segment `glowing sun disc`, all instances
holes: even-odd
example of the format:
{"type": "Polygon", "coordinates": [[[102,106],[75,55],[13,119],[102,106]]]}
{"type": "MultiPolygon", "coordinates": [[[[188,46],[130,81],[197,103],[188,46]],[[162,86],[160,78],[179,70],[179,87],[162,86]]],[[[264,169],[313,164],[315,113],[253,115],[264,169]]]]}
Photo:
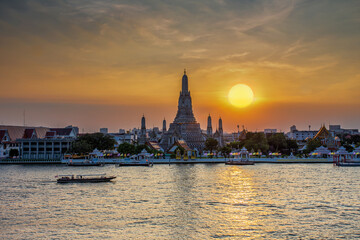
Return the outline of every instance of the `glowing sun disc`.
{"type": "Polygon", "coordinates": [[[248,86],[244,84],[237,84],[231,88],[228,94],[228,99],[230,103],[234,106],[239,108],[243,108],[248,106],[253,102],[254,98],[254,94],[251,88],[248,86]]]}

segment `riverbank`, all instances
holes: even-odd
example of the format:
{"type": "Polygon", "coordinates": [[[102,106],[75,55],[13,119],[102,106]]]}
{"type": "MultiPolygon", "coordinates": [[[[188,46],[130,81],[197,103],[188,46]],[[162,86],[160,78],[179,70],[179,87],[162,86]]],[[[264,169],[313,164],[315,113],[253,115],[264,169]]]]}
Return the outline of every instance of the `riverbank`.
{"type": "MultiPolygon", "coordinates": [[[[268,163],[281,164],[300,163],[304,164],[321,163],[333,163],[333,158],[252,158],[250,159],[256,163],[268,163]]],[[[224,163],[229,159],[223,158],[200,158],[198,159],[190,159],[186,160],[178,159],[153,159],[153,164],[213,164],[217,164],[224,163]]],[[[0,164],[20,164],[24,165],[29,164],[62,164],[61,159],[45,159],[47,160],[41,159],[1,159],[0,164]]],[[[118,164],[122,159],[116,159],[110,158],[108,159],[102,159],[103,164],[118,164]]]]}

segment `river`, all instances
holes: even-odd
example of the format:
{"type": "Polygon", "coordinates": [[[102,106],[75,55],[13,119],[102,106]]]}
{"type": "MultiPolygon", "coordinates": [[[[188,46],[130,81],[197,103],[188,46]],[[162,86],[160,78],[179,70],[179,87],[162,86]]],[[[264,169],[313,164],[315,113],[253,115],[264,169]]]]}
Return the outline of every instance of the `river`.
{"type": "Polygon", "coordinates": [[[226,166],[222,164],[190,164],[188,165],[155,165],[151,167],[116,167],[112,164],[101,167],[70,167],[59,165],[0,165],[0,239],[6,239],[341,239],[351,239],[360,238],[360,167],[341,168],[328,164],[257,164],[253,166],[226,166]],[[55,174],[89,174],[105,172],[109,175],[114,175],[118,178],[112,183],[56,184],[55,174]]]}

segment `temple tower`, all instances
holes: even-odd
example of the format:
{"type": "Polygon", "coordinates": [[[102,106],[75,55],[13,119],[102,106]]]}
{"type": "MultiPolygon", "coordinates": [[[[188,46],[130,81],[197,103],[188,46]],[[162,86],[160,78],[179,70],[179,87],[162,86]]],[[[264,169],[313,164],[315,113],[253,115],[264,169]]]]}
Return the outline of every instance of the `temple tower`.
{"type": "Polygon", "coordinates": [[[144,114],[141,120],[141,128],[140,133],[139,144],[141,145],[145,144],[147,139],[146,136],[146,126],[145,119],[144,114]]]}
{"type": "Polygon", "coordinates": [[[165,133],[166,131],[166,122],[165,117],[163,121],[163,125],[162,132],[165,133]]]}
{"type": "Polygon", "coordinates": [[[182,78],[182,85],[179,97],[178,104],[178,108],[176,116],[173,122],[169,126],[168,130],[163,136],[161,140],[160,145],[163,149],[167,150],[173,145],[175,141],[180,140],[184,140],[188,146],[192,149],[196,149],[200,152],[204,147],[204,143],[205,141],[200,128],[200,124],[196,120],[193,113],[192,106],[192,101],[189,89],[188,82],[188,77],[185,69],[182,78]]]}
{"type": "Polygon", "coordinates": [[[207,135],[208,137],[212,137],[212,126],[211,117],[209,113],[207,124],[207,135]]]}
{"type": "Polygon", "coordinates": [[[177,114],[175,118],[174,123],[196,123],[196,120],[193,113],[192,106],[192,102],[190,94],[190,91],[188,91],[188,78],[186,74],[186,70],[184,70],[184,74],[182,78],[182,91],[180,91],[180,94],[178,104],[178,109],[177,114]]]}
{"type": "Polygon", "coordinates": [[[219,121],[219,132],[222,136],[223,134],[222,120],[220,116],[219,121]]]}
{"type": "Polygon", "coordinates": [[[219,136],[218,143],[219,141],[219,146],[222,146],[220,147],[224,146],[223,131],[222,120],[220,116],[219,121],[219,136]]]}

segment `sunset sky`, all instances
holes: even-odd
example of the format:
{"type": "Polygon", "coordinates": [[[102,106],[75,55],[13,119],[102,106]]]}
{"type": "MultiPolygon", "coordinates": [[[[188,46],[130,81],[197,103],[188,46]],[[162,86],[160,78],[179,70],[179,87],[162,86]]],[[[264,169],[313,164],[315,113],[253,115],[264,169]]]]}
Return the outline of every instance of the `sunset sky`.
{"type": "Polygon", "coordinates": [[[169,124],[175,118],[183,69],[187,69],[195,116],[205,130],[208,113],[212,115],[214,129],[218,118],[222,117],[225,131],[235,131],[237,125],[244,126],[250,130],[262,130],[266,128],[276,128],[286,132],[293,123],[300,129],[307,129],[309,124],[314,129],[319,129],[321,124],[340,124],[345,128],[360,128],[360,0],[353,0],[310,0],[200,0],[196,1],[174,0],[170,1],[148,0],[114,1],[110,0],[26,1],[2,0],[0,4],[0,124],[23,125],[23,111],[26,111],[26,125],[39,126],[64,127],[71,124],[87,131],[96,131],[101,127],[108,127],[110,131],[140,127],[141,116],[145,114],[148,128],[161,125],[164,116],[169,124]],[[251,87],[255,96],[253,104],[245,108],[237,108],[229,104],[227,97],[229,91],[235,84],[245,84],[251,87]]]}

